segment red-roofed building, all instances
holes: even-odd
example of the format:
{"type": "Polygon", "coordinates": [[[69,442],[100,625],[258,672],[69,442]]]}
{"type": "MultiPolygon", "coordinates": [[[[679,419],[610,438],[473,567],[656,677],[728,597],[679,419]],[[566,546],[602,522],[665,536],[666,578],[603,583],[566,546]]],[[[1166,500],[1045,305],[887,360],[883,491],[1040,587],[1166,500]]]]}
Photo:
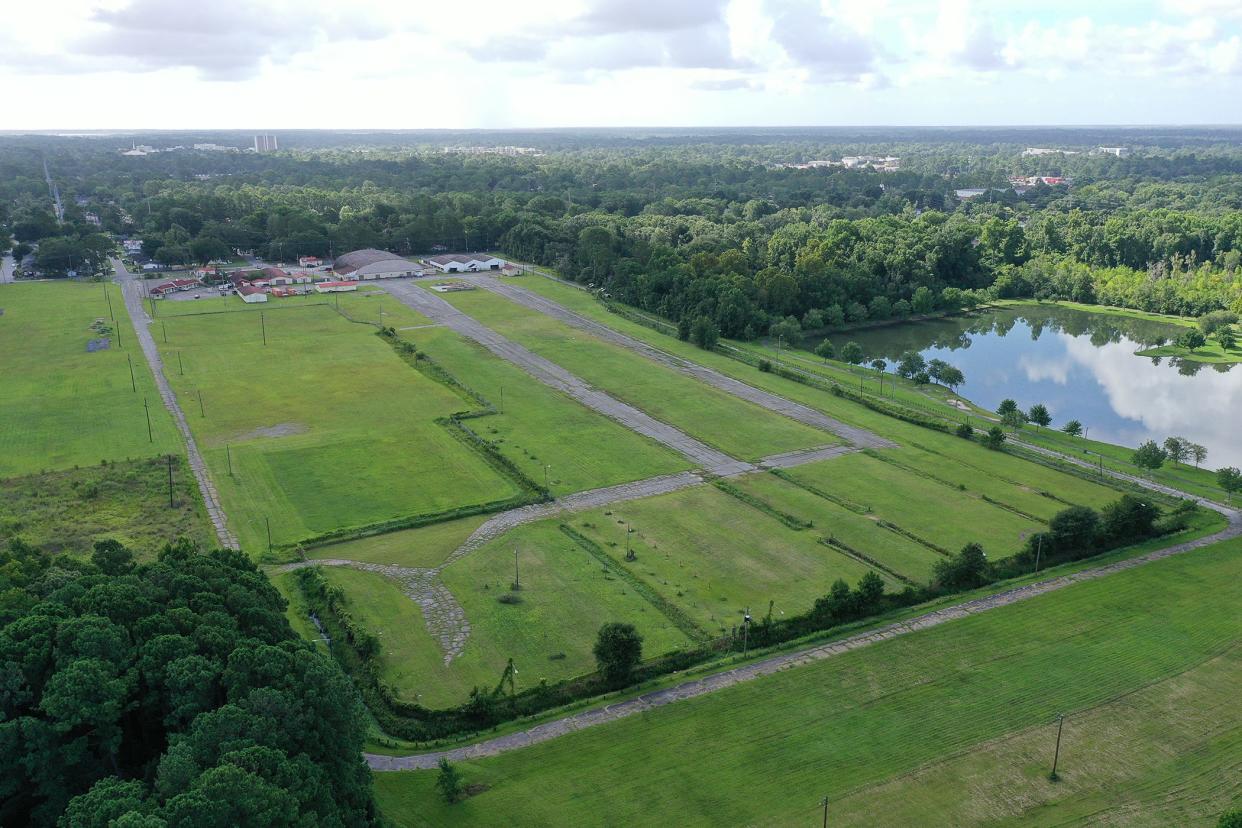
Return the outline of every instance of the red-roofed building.
{"type": "Polygon", "coordinates": [[[315,284],[314,288],[317,293],[348,292],[357,290],[358,283],[354,281],[326,281],[315,284]]]}
{"type": "Polygon", "coordinates": [[[185,291],[202,287],[203,285],[202,281],[198,279],[175,279],[168,282],[162,283],[149,289],[149,295],[160,299],[169,293],[185,291]]]}

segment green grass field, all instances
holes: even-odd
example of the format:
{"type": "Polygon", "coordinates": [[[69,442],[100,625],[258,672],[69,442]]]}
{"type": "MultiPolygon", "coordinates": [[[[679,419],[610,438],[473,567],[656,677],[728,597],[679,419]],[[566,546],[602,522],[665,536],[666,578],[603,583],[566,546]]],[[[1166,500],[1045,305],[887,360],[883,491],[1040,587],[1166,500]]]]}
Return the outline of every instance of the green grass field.
{"type": "Polygon", "coordinates": [[[740,399],[652,361],[492,293],[478,290],[447,294],[445,299],[492,329],[560,365],[599,388],[698,439],[736,457],[749,460],[803,448],[840,442],[834,435],[814,429],[740,399]]]}
{"type": "Polygon", "coordinates": [[[746,606],[758,617],[766,613],[769,600],[775,602],[775,615],[806,612],[838,577],[854,584],[871,568],[818,542],[825,533],[818,528],[797,530],[709,485],[574,514],[565,522],[600,545],[618,565],[625,567],[687,613],[707,633],[720,636],[740,622],[746,606]],[[625,562],[627,530],[633,528],[630,542],[638,557],[634,563],[625,562]]]}
{"type": "Polygon", "coordinates": [[[182,445],[170,415],[166,412],[135,337],[117,287],[100,283],[41,282],[0,285],[0,479],[53,470],[183,452],[182,445]],[[85,349],[92,339],[111,338],[109,349],[90,353],[85,349]],[[152,429],[149,437],[144,400],[150,413],[152,429]],[[105,333],[91,328],[98,321],[109,329],[105,333]],[[113,322],[104,290],[110,291],[113,322]],[[131,384],[130,358],[134,380],[131,384]]]}
{"type": "Polygon", "coordinates": [[[834,824],[901,824],[903,814],[940,824],[991,824],[1019,819],[1060,824],[1111,815],[1120,824],[1133,812],[1147,822],[1210,825],[1218,812],[1239,800],[1236,689],[1239,680],[1238,607],[1242,597],[1242,541],[1232,541],[947,624],[505,755],[459,764],[466,781],[487,789],[457,805],[445,806],[434,794],[435,772],[381,773],[374,777],[381,810],[397,826],[469,824],[819,824],[821,797],[830,797],[834,824]],[[1157,719],[1135,728],[1129,707],[1176,711],[1193,699],[1197,709],[1223,710],[1223,717],[1181,715],[1167,728],[1157,719]],[[1068,713],[1059,784],[1047,781],[1056,713],[1068,713]],[[1002,749],[1030,739],[1028,752],[1002,749]],[[894,819],[876,808],[891,801],[894,819]],[[1107,750],[1109,762],[1088,761],[1107,750]],[[1116,749],[1133,744],[1134,757],[1116,749]]]}
{"type": "Polygon", "coordinates": [[[956,495],[938,484],[863,454],[853,454],[788,470],[790,478],[865,507],[878,518],[889,521],[953,553],[969,542],[980,542],[993,558],[1008,557],[1019,550],[1026,536],[1043,528],[1042,524],[963,493],[956,495]]]}
{"type": "MultiPolygon", "coordinates": [[[[307,305],[259,312],[249,311],[164,318],[158,338],[171,382],[209,464],[228,515],[245,548],[255,554],[266,546],[265,518],[271,521],[273,543],[293,542],[321,532],[507,498],[518,489],[433,420],[466,407],[461,398],[404,363],[369,325],[350,323],[330,307],[307,305]],[[261,344],[264,326],[268,345],[261,344]]],[[[372,300],[354,296],[342,301],[342,309],[372,300]]]]}
{"type": "Polygon", "coordinates": [[[474,423],[479,433],[496,443],[497,447],[532,479],[542,483],[546,472],[549,489],[555,496],[681,471],[693,466],[688,459],[530,378],[525,372],[443,326],[402,331],[401,335],[497,407],[502,412],[474,423]]]}
{"type": "Polygon", "coordinates": [[[445,569],[442,578],[464,609],[472,629],[463,653],[446,667],[442,649],[426,630],[419,605],[402,593],[397,582],[377,573],[338,567],[325,567],[325,577],[346,589],[352,614],[382,641],[381,673],[398,697],[439,708],[462,703],[473,686],[494,688],[510,657],[516,662],[519,686],[544,679],[553,681],[595,670],[592,649],[595,631],[607,621],[623,620],[634,624],[645,637],[644,652],[653,656],[684,646],[689,640],[660,611],[620,579],[604,571],[600,564],[558,530],[554,521],[522,526],[445,569]],[[514,548],[518,549],[521,589],[513,594],[514,548]],[[501,603],[500,596],[516,594],[519,603],[501,603]]]}
{"type": "Polygon", "coordinates": [[[131,548],[139,559],[151,558],[168,542],[182,535],[210,549],[217,541],[203,507],[197,486],[183,458],[174,457],[173,480],[173,506],[169,505],[167,458],[125,461],[0,480],[0,547],[14,537],[50,552],[82,556],[89,555],[96,540],[114,539],[131,548]]]}

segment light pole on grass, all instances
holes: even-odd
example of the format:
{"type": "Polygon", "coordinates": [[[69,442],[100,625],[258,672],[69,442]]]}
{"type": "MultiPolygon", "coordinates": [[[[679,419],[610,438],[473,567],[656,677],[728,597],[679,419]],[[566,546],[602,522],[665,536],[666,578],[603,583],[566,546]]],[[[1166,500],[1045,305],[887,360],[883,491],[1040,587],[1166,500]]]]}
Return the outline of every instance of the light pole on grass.
{"type": "Polygon", "coordinates": [[[827,828],[828,824],[828,808],[829,800],[827,796],[824,796],[821,801],[821,805],[823,810],[823,828],[827,828]]]}
{"type": "Polygon", "coordinates": [[[1058,714],[1057,719],[1058,725],[1055,752],[1054,753],[1054,761],[1049,778],[1052,781],[1058,781],[1059,777],[1057,772],[1059,760],[1059,754],[1064,718],[1064,714],[1058,714]]]}
{"type": "Polygon", "coordinates": [[[127,360],[131,381],[131,387],[133,392],[136,393],[136,382],[133,368],[132,357],[131,355],[127,354],[127,360]]]}
{"type": "Polygon", "coordinates": [[[149,410],[148,402],[146,397],[144,397],[144,412],[146,416],[147,427],[148,427],[149,442],[153,442],[153,433],[149,410]]]}
{"type": "Polygon", "coordinates": [[[744,659],[748,653],[748,633],[752,618],[748,606],[744,611],[743,628],[744,626],[744,659]]]}

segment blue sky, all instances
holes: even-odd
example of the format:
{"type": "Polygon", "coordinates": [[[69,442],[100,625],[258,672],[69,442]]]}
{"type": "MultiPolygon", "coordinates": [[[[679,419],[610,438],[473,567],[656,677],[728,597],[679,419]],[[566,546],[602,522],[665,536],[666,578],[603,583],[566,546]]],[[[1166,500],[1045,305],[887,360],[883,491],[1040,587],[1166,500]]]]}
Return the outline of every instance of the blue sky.
{"type": "Polygon", "coordinates": [[[461,0],[451,3],[418,3],[399,0],[46,0],[5,10],[8,25],[0,34],[0,81],[22,101],[5,117],[9,128],[357,127],[361,128],[709,125],[1242,123],[1242,0],[1148,0],[1144,2],[837,0],[461,0]]]}

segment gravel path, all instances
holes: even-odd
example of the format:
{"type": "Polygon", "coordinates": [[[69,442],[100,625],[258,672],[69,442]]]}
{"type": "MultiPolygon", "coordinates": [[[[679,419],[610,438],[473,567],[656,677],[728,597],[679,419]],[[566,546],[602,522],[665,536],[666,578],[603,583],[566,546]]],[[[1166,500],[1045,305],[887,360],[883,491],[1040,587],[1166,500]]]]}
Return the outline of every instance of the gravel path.
{"type": "Polygon", "coordinates": [[[185,417],[164,373],[162,360],[148,326],[151,321],[143,306],[140,283],[129,273],[121,261],[114,258],[112,262],[134,330],[144,355],[150,367],[165,406],[172,415],[185,443],[190,467],[195,477],[207,511],[222,546],[237,549],[240,545],[228,526],[218,495],[185,417]]]}
{"type": "Polygon", "coordinates": [[[539,381],[570,396],[590,408],[603,414],[635,431],[659,442],[689,458],[711,473],[718,475],[753,469],[752,465],[731,457],[648,415],[640,410],[590,386],[584,381],[563,368],[496,333],[439,297],[408,282],[387,282],[381,286],[405,304],[424,315],[477,342],[496,355],[518,366],[539,381]]]}
{"type": "Polygon", "coordinates": [[[545,314],[611,343],[621,346],[725,392],[802,423],[834,434],[859,447],[870,448],[892,447],[896,444],[865,429],[845,424],[810,407],[757,388],[690,360],[671,354],[588,318],[538,294],[492,275],[468,276],[470,281],[528,308],[545,314]]]}
{"type": "Polygon", "coordinates": [[[1084,581],[1100,578],[1242,535],[1242,516],[1235,510],[1212,506],[1230,520],[1229,527],[1212,535],[1151,552],[1137,557],[1038,582],[940,609],[831,642],[770,657],[698,679],[691,680],[614,704],[553,720],[522,731],[447,750],[404,756],[364,754],[369,766],[376,771],[396,771],[434,768],[442,757],[454,762],[497,755],[554,739],[560,736],[717,691],[781,671],[823,660],[971,615],[1010,605],[1084,581]]]}
{"type": "Polygon", "coordinates": [[[11,283],[15,281],[16,262],[11,254],[5,254],[0,259],[0,284],[11,283]]]}

